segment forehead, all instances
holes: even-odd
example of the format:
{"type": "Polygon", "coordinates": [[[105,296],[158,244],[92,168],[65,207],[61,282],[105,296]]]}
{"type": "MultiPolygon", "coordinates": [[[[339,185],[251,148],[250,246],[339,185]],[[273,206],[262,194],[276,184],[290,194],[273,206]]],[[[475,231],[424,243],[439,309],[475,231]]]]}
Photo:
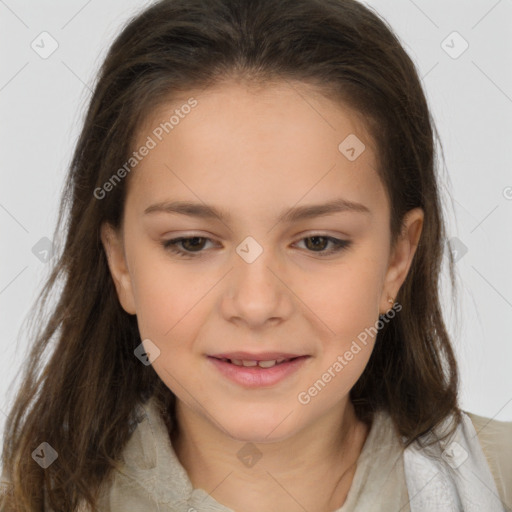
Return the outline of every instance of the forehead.
{"type": "Polygon", "coordinates": [[[382,185],[377,173],[376,148],[360,116],[348,106],[332,101],[310,86],[295,82],[283,82],[265,86],[251,86],[239,83],[228,83],[200,91],[190,91],[160,105],[145,121],[138,131],[136,149],[151,138],[155,145],[141,160],[132,175],[129,194],[141,200],[166,200],[175,195],[197,200],[207,196],[209,201],[219,200],[222,204],[257,203],[262,207],[284,202],[294,204],[303,197],[312,202],[325,199],[325,194],[335,189],[338,194],[346,192],[347,198],[356,201],[364,196],[373,201],[382,200],[382,185]],[[198,103],[192,108],[183,108],[191,97],[198,103]]]}

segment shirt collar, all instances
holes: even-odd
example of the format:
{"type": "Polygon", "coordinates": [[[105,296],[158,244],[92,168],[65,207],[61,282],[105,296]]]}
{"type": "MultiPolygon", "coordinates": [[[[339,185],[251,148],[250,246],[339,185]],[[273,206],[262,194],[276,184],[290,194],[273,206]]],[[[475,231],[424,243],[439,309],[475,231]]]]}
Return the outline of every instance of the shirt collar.
{"type": "MultiPolygon", "coordinates": [[[[212,512],[234,512],[220,504],[203,489],[194,489],[186,471],[179,460],[173,448],[169,434],[155,398],[151,397],[146,403],[138,406],[140,412],[139,421],[123,452],[124,465],[123,475],[135,480],[158,502],[185,510],[189,507],[198,510],[212,512]]],[[[378,496],[382,490],[378,486],[370,483],[382,480],[384,488],[387,484],[382,478],[382,470],[392,473],[397,470],[402,473],[402,452],[391,419],[386,413],[379,411],[374,414],[372,426],[357,462],[357,467],[349,494],[345,503],[337,512],[349,510],[358,505],[365,495],[364,501],[374,505],[379,503],[378,496]],[[379,459],[379,464],[368,463],[379,459]]],[[[396,496],[397,503],[405,498],[396,496]]]]}

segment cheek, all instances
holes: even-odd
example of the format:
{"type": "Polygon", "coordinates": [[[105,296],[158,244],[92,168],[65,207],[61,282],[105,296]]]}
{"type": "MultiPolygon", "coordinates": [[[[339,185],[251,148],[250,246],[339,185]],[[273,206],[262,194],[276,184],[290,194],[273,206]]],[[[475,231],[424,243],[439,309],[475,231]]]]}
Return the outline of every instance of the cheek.
{"type": "Polygon", "coordinates": [[[134,291],[138,323],[141,332],[141,336],[152,338],[162,338],[168,330],[172,328],[174,323],[174,317],[179,313],[180,303],[177,290],[173,287],[167,285],[165,275],[161,275],[155,267],[138,270],[134,291]]]}
{"type": "Polygon", "coordinates": [[[172,272],[172,265],[160,254],[158,249],[147,247],[141,247],[132,254],[132,281],[139,328],[142,337],[152,339],[159,345],[173,333],[176,325],[186,315],[187,311],[191,308],[194,294],[190,286],[179,272],[172,272]]]}
{"type": "Polygon", "coordinates": [[[383,272],[380,260],[358,252],[352,255],[333,271],[319,273],[315,276],[314,287],[308,282],[308,287],[304,289],[302,297],[307,297],[307,306],[329,327],[328,331],[334,338],[346,340],[358,334],[364,328],[374,324],[378,317],[379,303],[382,290],[383,272]]]}
{"type": "Polygon", "coordinates": [[[359,250],[346,260],[346,265],[339,268],[334,280],[332,274],[321,282],[324,291],[323,300],[318,296],[313,307],[323,321],[330,328],[323,342],[323,357],[321,373],[317,377],[320,386],[326,383],[327,392],[322,392],[325,406],[333,405],[337,398],[349,392],[362,373],[371,355],[377,332],[377,324],[379,317],[379,301],[382,288],[383,260],[373,254],[377,249],[368,247],[366,251],[359,250]]]}
{"type": "MultiPolygon", "coordinates": [[[[168,265],[159,268],[156,264],[143,268],[137,272],[136,293],[137,321],[141,339],[148,339],[158,347],[159,354],[152,362],[153,368],[163,382],[179,397],[187,403],[188,394],[183,395],[183,383],[190,383],[190,369],[194,361],[194,340],[197,336],[200,325],[199,316],[205,314],[200,299],[204,294],[204,290],[194,290],[194,283],[186,283],[184,277],[176,272],[172,272],[168,265]]],[[[196,381],[194,387],[200,386],[200,381],[196,381]]]]}
{"type": "MultiPolygon", "coordinates": [[[[139,252],[136,259],[137,264],[133,273],[134,291],[136,306],[138,327],[142,339],[149,339],[160,349],[160,357],[154,362],[155,370],[160,374],[163,367],[174,373],[189,362],[194,356],[194,341],[197,337],[202,324],[209,311],[208,302],[205,298],[209,289],[215,284],[211,280],[202,278],[195,271],[184,269],[182,264],[179,268],[157,252],[146,249],[139,252]]],[[[160,375],[163,380],[166,380],[164,375],[160,375]]]]}

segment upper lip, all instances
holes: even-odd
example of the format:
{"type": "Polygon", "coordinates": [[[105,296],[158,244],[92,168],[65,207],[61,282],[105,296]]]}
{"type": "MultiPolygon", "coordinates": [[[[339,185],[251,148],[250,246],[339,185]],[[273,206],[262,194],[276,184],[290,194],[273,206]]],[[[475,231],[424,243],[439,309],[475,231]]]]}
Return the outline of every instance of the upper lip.
{"type": "Polygon", "coordinates": [[[278,352],[269,352],[253,353],[241,351],[224,353],[217,354],[213,354],[209,356],[219,359],[223,359],[253,361],[267,361],[283,359],[289,359],[306,355],[304,354],[297,354],[278,352]]]}

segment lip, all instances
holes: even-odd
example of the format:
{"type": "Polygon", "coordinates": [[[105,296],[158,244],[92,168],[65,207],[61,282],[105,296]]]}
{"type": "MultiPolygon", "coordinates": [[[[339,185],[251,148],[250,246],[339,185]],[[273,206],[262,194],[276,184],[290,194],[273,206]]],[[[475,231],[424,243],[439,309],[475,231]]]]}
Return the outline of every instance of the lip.
{"type": "MultiPolygon", "coordinates": [[[[274,386],[281,382],[295,373],[306,363],[310,356],[298,356],[290,355],[296,359],[281,363],[270,368],[262,368],[258,366],[252,367],[237,366],[237,365],[218,359],[219,356],[208,356],[207,358],[218,371],[227,379],[245,388],[265,388],[274,386]]],[[[224,358],[229,359],[239,359],[235,356],[244,355],[240,359],[260,361],[278,359],[289,354],[275,353],[258,354],[258,355],[239,352],[229,353],[234,357],[225,357],[229,354],[223,354],[224,358]]]]}
{"type": "Polygon", "coordinates": [[[289,359],[304,356],[303,354],[298,354],[275,352],[269,352],[253,353],[242,351],[237,351],[235,352],[224,353],[218,354],[213,354],[208,357],[213,357],[219,359],[231,359],[251,361],[265,361],[283,359],[289,359]]]}

